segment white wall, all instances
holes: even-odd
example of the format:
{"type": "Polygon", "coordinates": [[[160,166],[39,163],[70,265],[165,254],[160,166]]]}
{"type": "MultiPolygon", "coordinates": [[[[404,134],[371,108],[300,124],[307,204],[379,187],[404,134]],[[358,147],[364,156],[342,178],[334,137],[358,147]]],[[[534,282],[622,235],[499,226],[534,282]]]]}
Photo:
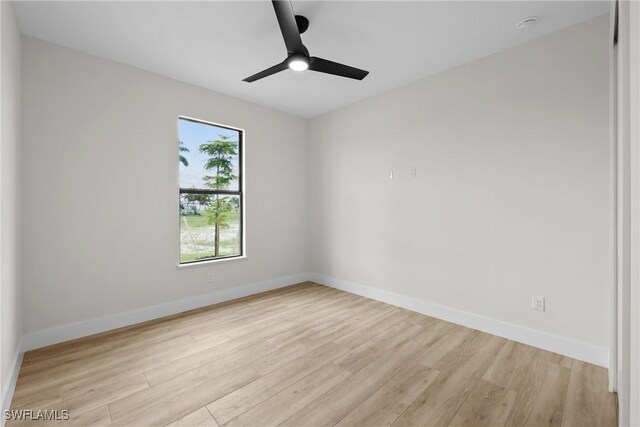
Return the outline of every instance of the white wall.
{"type": "Polygon", "coordinates": [[[608,345],[608,265],[609,143],[608,16],[603,16],[311,120],[310,126],[311,264],[314,273],[407,296],[567,338],[601,349],[605,356],[608,345]],[[546,296],[547,312],[531,311],[531,295],[546,296]],[[417,167],[417,178],[409,177],[409,166],[417,167]],[[387,179],[389,168],[394,170],[394,180],[387,179]]]}
{"type": "Polygon", "coordinates": [[[306,120],[103,59],[33,39],[23,37],[23,185],[25,330],[27,334],[222,290],[308,272],[306,191],[307,185],[308,124],[306,120]],[[178,268],[178,203],[177,118],[182,115],[245,129],[247,259],[204,267],[178,268]],[[215,271],[216,283],[207,283],[208,271],[215,271]]]}
{"type": "Polygon", "coordinates": [[[0,155],[0,198],[1,202],[0,217],[0,275],[1,279],[0,294],[0,348],[0,388],[0,404],[4,403],[9,389],[20,349],[21,321],[20,251],[20,183],[19,179],[20,145],[20,36],[18,31],[12,2],[2,1],[0,5],[1,25],[1,84],[1,105],[0,124],[1,132],[0,155]]]}

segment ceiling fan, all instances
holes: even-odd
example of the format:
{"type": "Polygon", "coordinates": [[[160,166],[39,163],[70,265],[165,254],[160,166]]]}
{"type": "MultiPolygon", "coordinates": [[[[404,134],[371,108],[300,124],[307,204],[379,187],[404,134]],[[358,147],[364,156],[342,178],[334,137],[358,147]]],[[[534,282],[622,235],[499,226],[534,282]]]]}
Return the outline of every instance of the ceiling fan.
{"type": "Polygon", "coordinates": [[[364,79],[370,72],[317,57],[310,56],[309,52],[302,42],[301,34],[305,32],[309,26],[309,22],[306,17],[294,14],[293,8],[290,0],[272,0],[272,2],[281,31],[287,50],[287,58],[282,62],[258,73],[244,79],[245,82],[253,82],[284,70],[288,68],[295,71],[303,71],[308,69],[314,71],[360,80],[364,79]]]}

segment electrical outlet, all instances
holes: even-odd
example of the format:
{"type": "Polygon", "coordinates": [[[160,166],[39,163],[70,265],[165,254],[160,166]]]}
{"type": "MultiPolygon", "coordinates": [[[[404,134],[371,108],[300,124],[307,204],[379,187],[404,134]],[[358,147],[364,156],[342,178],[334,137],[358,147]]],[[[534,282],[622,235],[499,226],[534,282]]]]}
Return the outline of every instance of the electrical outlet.
{"type": "Polygon", "coordinates": [[[409,169],[409,175],[411,178],[415,178],[417,174],[416,171],[416,167],[414,166],[410,166],[409,169]]]}
{"type": "Polygon", "coordinates": [[[388,179],[392,180],[393,178],[393,171],[391,168],[388,172],[388,179]]]}
{"type": "Polygon", "coordinates": [[[541,311],[545,311],[545,298],[541,296],[535,296],[535,294],[532,298],[532,309],[534,310],[541,311]]]}
{"type": "Polygon", "coordinates": [[[212,283],[215,282],[215,276],[213,272],[209,272],[208,275],[208,283],[212,283]]]}

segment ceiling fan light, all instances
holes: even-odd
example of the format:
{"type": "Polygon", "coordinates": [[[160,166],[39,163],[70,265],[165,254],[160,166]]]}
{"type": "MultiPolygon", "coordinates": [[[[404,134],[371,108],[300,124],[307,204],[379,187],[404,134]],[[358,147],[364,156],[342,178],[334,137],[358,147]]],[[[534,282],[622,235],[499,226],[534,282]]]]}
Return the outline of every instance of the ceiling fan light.
{"type": "Polygon", "coordinates": [[[308,69],[309,67],[309,62],[307,58],[303,57],[291,57],[287,64],[289,68],[294,71],[304,71],[308,69]]]}

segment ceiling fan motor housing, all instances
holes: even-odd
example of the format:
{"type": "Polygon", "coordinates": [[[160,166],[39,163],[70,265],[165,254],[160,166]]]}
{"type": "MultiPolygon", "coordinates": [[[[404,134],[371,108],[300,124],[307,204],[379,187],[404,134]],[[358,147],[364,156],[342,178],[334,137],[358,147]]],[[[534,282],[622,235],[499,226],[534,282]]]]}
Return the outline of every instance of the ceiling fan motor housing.
{"type": "Polygon", "coordinates": [[[302,34],[306,32],[309,26],[309,20],[305,17],[301,15],[295,15],[296,24],[300,34],[302,34]]]}

